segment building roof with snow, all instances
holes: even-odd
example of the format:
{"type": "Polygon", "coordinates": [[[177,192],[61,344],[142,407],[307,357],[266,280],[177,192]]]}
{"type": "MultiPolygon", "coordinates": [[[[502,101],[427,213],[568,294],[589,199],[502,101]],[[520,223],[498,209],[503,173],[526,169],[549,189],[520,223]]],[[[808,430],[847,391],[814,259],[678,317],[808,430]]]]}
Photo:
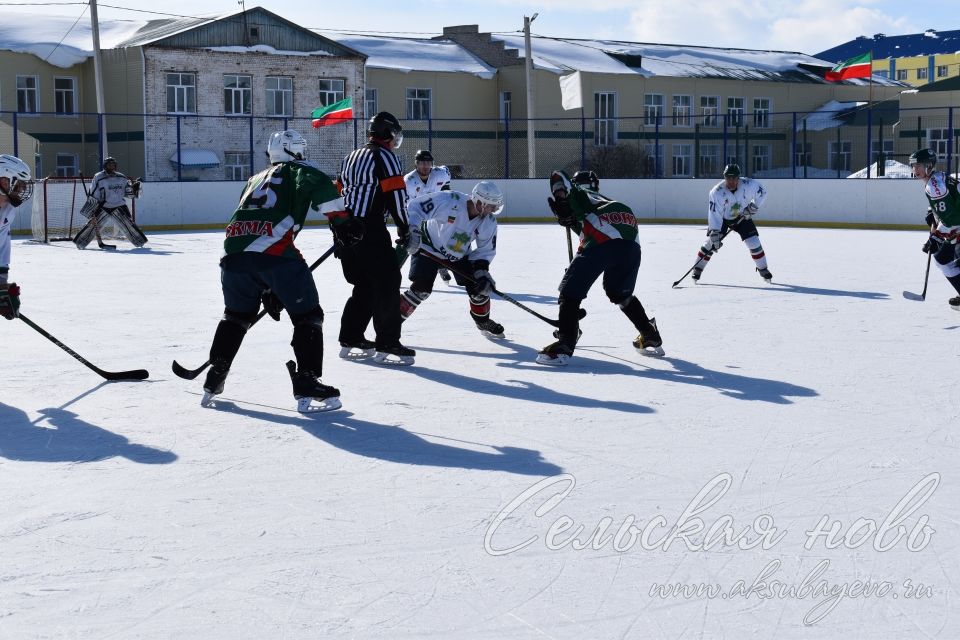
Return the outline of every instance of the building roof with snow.
{"type": "Polygon", "coordinates": [[[389,69],[404,72],[420,71],[466,73],[490,80],[496,75],[496,69],[485,63],[458,43],[444,39],[424,39],[348,34],[333,38],[339,43],[367,55],[366,65],[371,68],[389,69]]]}
{"type": "Polygon", "coordinates": [[[960,30],[942,31],[929,29],[922,33],[890,36],[880,33],[869,36],[859,36],[855,39],[816,54],[817,58],[837,63],[847,60],[857,55],[872,51],[874,60],[941,54],[952,54],[960,51],[960,30]]]}

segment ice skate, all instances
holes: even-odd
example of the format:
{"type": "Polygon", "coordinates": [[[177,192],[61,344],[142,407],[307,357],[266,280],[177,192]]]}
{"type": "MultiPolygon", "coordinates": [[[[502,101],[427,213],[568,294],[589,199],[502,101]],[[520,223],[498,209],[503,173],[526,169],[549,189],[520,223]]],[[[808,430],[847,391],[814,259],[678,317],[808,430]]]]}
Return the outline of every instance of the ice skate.
{"type": "Polygon", "coordinates": [[[385,347],[377,348],[373,360],[379,364],[384,364],[398,366],[408,366],[414,364],[415,350],[406,347],[399,343],[385,347]]]}
{"type": "Polygon", "coordinates": [[[704,269],[700,268],[694,268],[693,272],[691,277],[695,284],[699,284],[701,275],[704,269]]]}
{"type": "Polygon", "coordinates": [[[203,386],[204,394],[200,402],[201,406],[206,407],[210,406],[214,401],[215,397],[223,392],[225,381],[229,372],[229,368],[223,368],[212,365],[208,372],[203,386]]]}
{"type": "Polygon", "coordinates": [[[298,372],[295,361],[288,361],[286,365],[293,385],[293,392],[298,405],[298,412],[303,413],[321,412],[339,409],[342,405],[339,398],[341,392],[334,387],[323,384],[321,380],[311,372],[307,371],[298,372]]]}
{"type": "Polygon", "coordinates": [[[956,311],[960,311],[960,295],[950,299],[948,303],[952,309],[956,311]]]}
{"type": "Polygon", "coordinates": [[[758,268],[757,270],[760,276],[768,283],[772,283],[772,273],[766,268],[758,268]]]}
{"type": "Polygon", "coordinates": [[[341,349],[339,355],[340,358],[350,360],[357,360],[369,358],[374,356],[376,351],[374,342],[361,338],[360,340],[348,342],[346,341],[340,341],[341,349]]]}
{"type": "Polygon", "coordinates": [[[546,347],[539,352],[536,359],[537,363],[550,366],[566,366],[573,354],[573,349],[569,346],[559,341],[551,344],[546,347]]]}
{"type": "Polygon", "coordinates": [[[640,354],[653,357],[661,357],[666,354],[662,346],[663,341],[658,331],[655,318],[650,318],[650,324],[651,328],[646,331],[642,331],[633,342],[633,346],[640,354]]]}
{"type": "Polygon", "coordinates": [[[477,327],[485,337],[493,339],[505,339],[504,327],[500,324],[488,317],[476,322],[477,327]]]}

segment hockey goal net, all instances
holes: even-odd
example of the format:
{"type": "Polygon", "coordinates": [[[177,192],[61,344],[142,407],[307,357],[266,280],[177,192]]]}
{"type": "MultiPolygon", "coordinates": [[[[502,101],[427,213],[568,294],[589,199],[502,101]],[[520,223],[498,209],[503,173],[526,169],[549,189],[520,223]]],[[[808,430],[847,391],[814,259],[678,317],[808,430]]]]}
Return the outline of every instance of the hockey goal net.
{"type": "MultiPolygon", "coordinates": [[[[32,233],[34,240],[41,242],[71,241],[86,224],[88,220],[87,212],[83,211],[88,199],[86,190],[89,186],[88,178],[80,177],[50,177],[40,180],[35,186],[32,202],[32,233]]],[[[123,239],[122,232],[111,224],[101,226],[102,238],[123,239]]],[[[135,216],[135,205],[131,203],[131,214],[135,216]]]]}

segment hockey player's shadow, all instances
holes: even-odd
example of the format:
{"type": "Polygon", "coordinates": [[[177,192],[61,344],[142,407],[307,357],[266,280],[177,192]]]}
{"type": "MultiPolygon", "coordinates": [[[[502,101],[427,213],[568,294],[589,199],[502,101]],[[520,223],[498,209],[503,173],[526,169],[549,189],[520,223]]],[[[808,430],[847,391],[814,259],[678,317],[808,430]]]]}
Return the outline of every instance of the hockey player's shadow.
{"type": "Polygon", "coordinates": [[[41,418],[31,422],[25,412],[15,407],[0,403],[0,457],[10,460],[44,462],[93,462],[115,457],[124,457],[133,462],[148,464],[169,464],[177,460],[178,456],[173,452],[130,442],[126,437],[108,431],[83,420],[76,414],[61,407],[40,409],[41,418]]]}
{"type": "Polygon", "coordinates": [[[776,291],[813,295],[847,297],[852,297],[873,300],[884,300],[890,298],[889,293],[865,291],[852,291],[803,286],[777,282],[761,286],[738,285],[706,282],[696,286],[701,287],[731,288],[738,289],[776,291]]]}
{"type": "MultiPolygon", "coordinates": [[[[530,294],[521,294],[509,293],[510,297],[520,302],[541,304],[550,306],[557,310],[559,304],[557,304],[559,293],[552,295],[530,294]]],[[[465,289],[461,287],[448,287],[442,288],[435,285],[432,294],[459,294],[466,296],[467,294],[465,289]]],[[[507,300],[499,299],[502,304],[510,304],[507,300]]],[[[496,293],[491,297],[497,301],[496,293]]]]}
{"type": "Polygon", "coordinates": [[[564,472],[561,467],[544,460],[540,451],[516,447],[490,445],[413,432],[397,426],[384,425],[355,418],[353,413],[341,410],[303,415],[285,415],[240,407],[231,401],[219,400],[216,408],[263,421],[295,426],[314,437],[342,450],[361,456],[402,464],[507,472],[521,475],[550,476],[564,472]],[[435,442],[431,440],[445,440],[451,442],[462,442],[487,448],[494,451],[479,451],[473,448],[463,448],[450,444],[435,442]]]}

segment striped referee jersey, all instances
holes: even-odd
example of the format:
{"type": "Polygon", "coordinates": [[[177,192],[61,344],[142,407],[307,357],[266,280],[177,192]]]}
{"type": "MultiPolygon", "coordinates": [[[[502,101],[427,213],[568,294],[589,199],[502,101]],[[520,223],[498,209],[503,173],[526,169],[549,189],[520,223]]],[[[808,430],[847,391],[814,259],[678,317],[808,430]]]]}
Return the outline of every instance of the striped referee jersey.
{"type": "Polygon", "coordinates": [[[343,188],[342,194],[346,208],[356,217],[367,218],[368,224],[375,220],[383,219],[385,213],[390,213],[398,227],[407,227],[406,202],[407,198],[401,164],[394,152],[375,143],[370,142],[347,155],[342,162],[340,176],[343,188]]]}

